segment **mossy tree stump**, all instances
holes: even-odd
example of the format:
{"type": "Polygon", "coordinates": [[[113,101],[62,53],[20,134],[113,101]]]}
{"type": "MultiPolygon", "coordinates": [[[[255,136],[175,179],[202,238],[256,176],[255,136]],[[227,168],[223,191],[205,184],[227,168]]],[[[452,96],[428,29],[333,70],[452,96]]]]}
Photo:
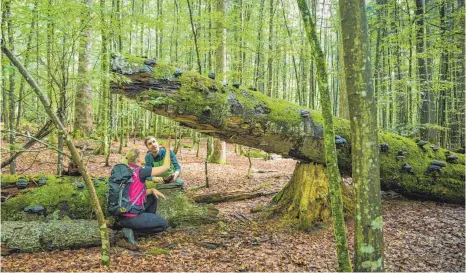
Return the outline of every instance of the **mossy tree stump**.
{"type": "MultiPolygon", "coordinates": [[[[331,215],[331,210],[329,194],[328,179],[324,165],[321,164],[298,162],[295,167],[293,174],[290,180],[285,186],[272,200],[272,211],[276,214],[283,214],[284,221],[294,224],[303,229],[308,229],[320,222],[327,222],[331,215]]],[[[352,202],[355,201],[351,198],[344,198],[345,202],[345,210],[351,214],[352,202]]],[[[347,196],[351,194],[351,189],[347,187],[343,187],[343,195],[347,196]]]]}

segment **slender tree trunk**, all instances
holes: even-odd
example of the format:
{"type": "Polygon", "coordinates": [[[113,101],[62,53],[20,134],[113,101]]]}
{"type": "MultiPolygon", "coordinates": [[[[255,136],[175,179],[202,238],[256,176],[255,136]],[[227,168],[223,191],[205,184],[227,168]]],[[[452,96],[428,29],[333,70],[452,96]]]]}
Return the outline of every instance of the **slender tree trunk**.
{"type": "Polygon", "coordinates": [[[383,252],[383,242],[380,185],[379,150],[377,129],[376,108],[372,83],[372,76],[370,66],[370,55],[365,2],[364,0],[352,1],[339,0],[339,5],[342,18],[341,23],[344,45],[345,69],[348,91],[348,99],[350,110],[352,148],[352,168],[353,180],[356,186],[355,241],[355,271],[384,271],[383,252]]]}
{"type": "Polygon", "coordinates": [[[320,102],[322,106],[322,110],[324,130],[324,139],[325,159],[327,166],[326,171],[328,176],[330,197],[331,203],[331,208],[333,219],[335,242],[337,250],[338,262],[340,271],[352,271],[350,257],[348,250],[346,230],[343,211],[343,202],[341,184],[341,178],[337,162],[337,158],[334,129],[333,125],[332,108],[328,83],[328,75],[326,69],[325,57],[320,45],[320,41],[317,37],[316,25],[312,19],[306,0],[296,0],[302,16],[305,30],[309,43],[312,48],[313,59],[315,60],[317,71],[317,79],[319,84],[320,98],[320,102]]]}
{"type": "MultiPolygon", "coordinates": [[[[425,0],[416,0],[416,12],[415,10],[416,18],[417,33],[416,40],[417,40],[416,45],[417,62],[418,70],[419,87],[421,92],[421,103],[420,124],[429,124],[431,119],[431,101],[433,98],[431,90],[428,90],[430,86],[428,82],[428,72],[425,54],[426,40],[425,31],[425,22],[424,18],[425,10],[425,0]]],[[[431,138],[430,130],[424,130],[421,137],[427,140],[431,138]]]]}
{"type": "MultiPolygon", "coordinates": [[[[10,148],[10,156],[14,156],[15,152],[15,110],[16,106],[15,89],[16,89],[15,82],[16,70],[13,69],[10,73],[9,80],[9,122],[8,127],[11,132],[9,140],[10,148]]],[[[12,21],[11,12],[11,0],[7,0],[5,3],[5,12],[6,10],[5,22],[7,25],[7,29],[8,43],[14,53],[14,41],[12,21]]],[[[15,175],[16,171],[16,162],[14,159],[10,164],[10,173],[15,175]]]]}
{"type": "Polygon", "coordinates": [[[18,69],[23,76],[33,89],[36,94],[40,99],[48,115],[52,120],[57,128],[60,130],[63,135],[68,148],[70,150],[73,161],[77,164],[79,170],[83,177],[89,191],[97,217],[99,224],[100,232],[102,239],[101,263],[107,267],[110,263],[110,243],[108,231],[104,215],[100,206],[99,200],[93,184],[84,164],[82,159],[73,143],[64,126],[61,122],[56,114],[52,111],[51,106],[46,94],[40,88],[37,83],[23,66],[16,58],[11,51],[6,48],[4,44],[2,44],[2,51],[18,69]]]}
{"type": "MultiPolygon", "coordinates": [[[[338,101],[339,99],[338,108],[338,115],[340,118],[349,119],[349,113],[347,95],[346,79],[345,78],[343,50],[343,44],[341,31],[341,27],[338,27],[337,39],[338,39],[337,43],[338,53],[338,80],[339,86],[338,101]]],[[[337,9],[337,17],[340,18],[339,9],[337,9]]]]}
{"type": "Polygon", "coordinates": [[[268,49],[267,70],[268,75],[267,80],[267,91],[266,95],[272,97],[272,92],[273,86],[272,86],[273,64],[273,41],[272,43],[273,37],[273,25],[274,5],[273,0],[269,0],[269,30],[268,45],[268,49]]]}
{"type": "MultiPolygon", "coordinates": [[[[261,66],[262,65],[261,61],[262,51],[262,35],[263,21],[263,17],[262,15],[260,19],[259,17],[259,22],[257,43],[256,54],[255,66],[254,79],[254,85],[259,91],[263,93],[264,92],[263,87],[263,78],[261,66]]],[[[265,0],[261,0],[259,14],[263,14],[265,0]]]]}
{"type": "MultiPolygon", "coordinates": [[[[216,27],[216,36],[217,40],[215,70],[218,78],[222,80],[223,83],[226,83],[226,33],[226,29],[224,23],[225,18],[226,14],[226,0],[217,0],[217,8],[218,16],[216,27]]],[[[210,163],[226,164],[226,143],[218,139],[215,139],[213,145],[213,152],[209,160],[210,163]]]]}
{"type": "MultiPolygon", "coordinates": [[[[30,53],[33,51],[29,49],[33,48],[32,47],[32,43],[33,33],[35,28],[36,22],[36,17],[34,13],[36,13],[37,7],[37,1],[35,1],[34,4],[34,8],[33,15],[31,20],[30,29],[27,40],[27,44],[26,48],[28,49],[26,53],[25,60],[25,67],[28,67],[30,59],[30,53]]],[[[25,83],[24,79],[21,79],[20,84],[19,92],[18,105],[18,111],[17,115],[15,128],[20,129],[23,111],[23,107],[25,95],[24,93],[25,83]]]]}
{"type": "Polygon", "coordinates": [[[108,26],[104,14],[105,4],[105,0],[100,0],[100,11],[102,28],[101,33],[102,40],[101,55],[102,60],[101,63],[102,78],[101,83],[101,91],[103,95],[103,105],[102,114],[103,122],[103,149],[105,157],[105,166],[109,166],[110,146],[111,141],[109,134],[109,102],[110,98],[109,89],[109,67],[108,44],[108,26]]]}
{"type": "Polygon", "coordinates": [[[195,29],[192,15],[192,11],[190,3],[190,0],[185,0],[187,1],[190,18],[191,27],[194,39],[195,45],[196,55],[197,57],[198,71],[201,75],[202,74],[201,59],[199,54],[199,50],[197,38],[197,32],[195,29]]]}

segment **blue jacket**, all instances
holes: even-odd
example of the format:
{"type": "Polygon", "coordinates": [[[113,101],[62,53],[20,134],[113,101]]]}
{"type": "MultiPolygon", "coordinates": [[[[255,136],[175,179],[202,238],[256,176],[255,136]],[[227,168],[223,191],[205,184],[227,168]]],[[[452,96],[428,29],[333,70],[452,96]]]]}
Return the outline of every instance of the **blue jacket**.
{"type": "MultiPolygon", "coordinates": [[[[158,152],[157,156],[154,157],[152,153],[147,153],[145,157],[145,167],[154,167],[154,163],[157,162],[161,161],[165,158],[166,150],[165,148],[160,148],[159,152],[158,152]]],[[[168,175],[177,171],[181,174],[181,168],[176,157],[175,153],[171,150],[170,151],[171,162],[170,167],[170,171],[164,173],[164,174],[158,176],[168,176],[168,175]]]]}

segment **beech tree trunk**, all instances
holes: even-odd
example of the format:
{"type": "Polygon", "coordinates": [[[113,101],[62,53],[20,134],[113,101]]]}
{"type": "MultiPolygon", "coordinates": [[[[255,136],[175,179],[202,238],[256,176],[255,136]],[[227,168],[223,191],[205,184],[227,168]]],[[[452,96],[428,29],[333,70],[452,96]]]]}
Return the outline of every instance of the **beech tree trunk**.
{"type": "MultiPolygon", "coordinates": [[[[80,79],[78,82],[76,98],[80,98],[75,100],[75,108],[74,135],[76,138],[87,137],[93,130],[92,104],[90,103],[92,98],[92,85],[88,74],[92,69],[93,64],[91,59],[92,41],[92,29],[88,22],[83,22],[85,26],[80,33],[78,65],[78,75],[80,75],[80,79]]],[[[88,6],[89,10],[86,11],[86,15],[90,16],[90,10],[93,6],[93,0],[82,0],[82,3],[88,6]]]]}
{"type": "MultiPolygon", "coordinates": [[[[131,99],[136,100],[139,105],[159,115],[165,116],[180,123],[180,125],[196,129],[200,132],[226,141],[260,149],[270,153],[280,154],[285,157],[290,157],[304,162],[325,163],[322,118],[320,114],[309,109],[277,98],[270,98],[258,92],[242,87],[224,86],[219,82],[202,76],[195,72],[185,72],[178,79],[174,75],[174,68],[155,66],[153,73],[139,72],[143,64],[128,64],[114,59],[112,69],[120,74],[125,71],[124,77],[130,82],[112,82],[112,92],[122,94],[131,99]],[[303,110],[311,111],[310,117],[300,117],[303,110]]],[[[417,141],[391,133],[379,131],[377,143],[388,144],[388,150],[379,154],[382,189],[392,189],[404,195],[424,199],[458,203],[464,203],[464,154],[457,154],[441,148],[437,151],[432,150],[429,143],[424,146],[424,150],[417,145],[417,141]],[[447,163],[440,173],[427,171],[433,160],[446,161],[448,154],[458,157],[457,164],[447,163]],[[412,172],[405,172],[402,167],[407,162],[412,168],[412,172]],[[407,154],[399,156],[400,151],[407,154]]],[[[335,134],[346,139],[346,143],[337,145],[338,161],[340,172],[351,175],[351,148],[350,125],[348,120],[334,118],[335,134]]]]}
{"type": "Polygon", "coordinates": [[[354,248],[355,252],[354,259],[355,271],[362,272],[384,272],[383,241],[383,227],[380,185],[379,147],[377,136],[377,111],[372,81],[368,32],[365,0],[344,1],[340,0],[339,5],[341,17],[341,25],[344,48],[344,58],[349,109],[351,124],[351,135],[353,139],[352,146],[353,182],[356,186],[356,198],[354,248]]]}

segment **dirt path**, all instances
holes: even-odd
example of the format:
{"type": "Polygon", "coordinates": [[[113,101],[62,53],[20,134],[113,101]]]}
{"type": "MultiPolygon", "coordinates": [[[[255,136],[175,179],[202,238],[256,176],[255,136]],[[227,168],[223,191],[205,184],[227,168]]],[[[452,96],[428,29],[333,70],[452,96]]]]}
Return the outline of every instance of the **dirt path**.
{"type": "MultiPolygon", "coordinates": [[[[270,271],[333,271],[337,270],[331,223],[325,227],[306,232],[283,226],[278,220],[263,220],[261,213],[251,214],[250,209],[258,205],[265,205],[271,200],[271,196],[242,201],[216,204],[224,221],[217,224],[195,228],[181,228],[171,229],[160,235],[146,239],[141,239],[141,251],[135,252],[117,247],[112,248],[112,267],[104,268],[99,266],[100,249],[96,248],[58,251],[27,254],[13,254],[2,258],[2,271],[270,271]]],[[[465,271],[465,247],[464,206],[401,200],[383,200],[385,254],[385,271],[465,271]]],[[[268,173],[255,173],[252,179],[246,179],[248,163],[247,158],[235,155],[233,146],[228,144],[228,156],[229,164],[224,166],[209,165],[211,188],[198,190],[202,193],[232,190],[248,190],[258,187],[268,190],[278,189],[286,183],[293,171],[294,161],[289,159],[277,159],[270,161],[259,159],[253,159],[253,168],[257,170],[274,170],[268,173]]],[[[204,161],[205,151],[196,159],[194,150],[183,149],[179,160],[183,170],[183,177],[188,188],[204,184],[204,161]]],[[[35,173],[50,169],[50,173],[54,173],[54,156],[47,153],[38,157],[41,163],[34,164],[25,173],[35,173]]],[[[94,175],[108,175],[110,168],[103,167],[103,157],[97,156],[89,160],[90,171],[94,175]]],[[[353,244],[353,221],[348,219],[349,244],[352,252],[353,244]]],[[[20,166],[31,166],[33,155],[20,159],[20,166]]],[[[111,164],[117,163],[121,156],[114,153],[111,157],[111,164]]]]}

